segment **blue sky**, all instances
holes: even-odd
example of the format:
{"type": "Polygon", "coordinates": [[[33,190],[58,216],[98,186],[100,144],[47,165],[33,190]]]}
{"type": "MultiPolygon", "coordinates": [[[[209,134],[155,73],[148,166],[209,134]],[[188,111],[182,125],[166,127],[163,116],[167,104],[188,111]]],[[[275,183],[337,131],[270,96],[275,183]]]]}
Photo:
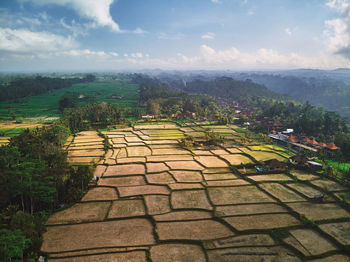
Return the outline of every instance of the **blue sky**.
{"type": "Polygon", "coordinates": [[[333,69],[339,67],[350,67],[350,0],[117,0],[1,0],[0,5],[0,71],[111,70],[125,70],[158,68],[163,69],[200,69],[259,70],[305,68],[333,69]]]}

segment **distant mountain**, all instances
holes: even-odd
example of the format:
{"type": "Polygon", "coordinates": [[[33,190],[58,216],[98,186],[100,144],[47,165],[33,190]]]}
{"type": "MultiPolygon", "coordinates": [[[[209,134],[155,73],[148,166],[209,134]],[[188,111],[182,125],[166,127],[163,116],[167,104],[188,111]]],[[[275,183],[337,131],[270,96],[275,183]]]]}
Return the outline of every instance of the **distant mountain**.
{"type": "MultiPolygon", "coordinates": [[[[172,88],[178,88],[183,83],[188,83],[200,79],[204,81],[213,81],[218,78],[223,77],[228,77],[243,81],[249,80],[258,84],[260,88],[267,88],[271,91],[290,96],[292,98],[302,102],[309,101],[312,105],[321,106],[329,110],[335,111],[350,121],[350,69],[346,68],[340,68],[333,70],[325,70],[303,69],[292,70],[270,71],[249,71],[244,72],[230,71],[158,71],[151,74],[162,81],[167,82],[172,88]]],[[[266,90],[259,93],[257,89],[250,89],[247,93],[266,94],[266,90]]],[[[241,91],[236,94],[244,94],[241,91]]],[[[214,89],[219,92],[220,90],[214,89]]]]}
{"type": "Polygon", "coordinates": [[[203,77],[199,77],[195,79],[187,81],[186,80],[174,77],[164,77],[163,75],[162,81],[166,82],[171,88],[179,89],[186,92],[206,94],[212,96],[226,98],[234,100],[240,102],[247,102],[248,99],[256,97],[272,98],[277,99],[284,99],[288,96],[281,95],[268,89],[263,85],[255,83],[250,80],[245,80],[243,81],[234,79],[230,77],[219,77],[212,79],[203,77]]]}
{"type": "Polygon", "coordinates": [[[344,117],[350,119],[350,83],[347,79],[350,74],[350,70],[346,69],[338,69],[324,74],[319,71],[312,70],[312,72],[299,71],[289,71],[290,75],[287,75],[285,71],[283,74],[253,74],[245,73],[237,74],[236,78],[241,80],[250,79],[255,82],[264,85],[269,89],[275,92],[288,95],[293,98],[300,101],[307,101],[316,106],[322,106],[329,110],[335,111],[344,117]]]}

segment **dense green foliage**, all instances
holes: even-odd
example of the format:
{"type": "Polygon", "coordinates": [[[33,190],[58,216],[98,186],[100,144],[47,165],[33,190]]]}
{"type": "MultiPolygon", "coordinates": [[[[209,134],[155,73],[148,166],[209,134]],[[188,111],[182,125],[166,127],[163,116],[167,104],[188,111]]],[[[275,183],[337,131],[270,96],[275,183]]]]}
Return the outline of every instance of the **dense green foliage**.
{"type": "Polygon", "coordinates": [[[44,223],[46,219],[45,212],[51,212],[61,203],[71,203],[79,200],[87,190],[88,184],[92,177],[93,171],[91,166],[70,166],[67,161],[67,153],[61,148],[70,134],[70,130],[65,126],[54,124],[53,126],[40,128],[32,130],[27,129],[17,136],[12,138],[9,145],[0,147],[0,229],[3,234],[0,238],[0,252],[5,261],[26,260],[37,257],[42,241],[41,235],[44,231],[44,223]]]}
{"type": "Polygon", "coordinates": [[[286,94],[295,99],[301,101],[309,101],[312,105],[321,106],[334,111],[345,117],[350,118],[350,88],[349,84],[345,84],[341,79],[337,80],[330,77],[325,77],[326,73],[320,77],[286,76],[273,74],[242,74],[238,76],[242,79],[245,78],[250,78],[255,82],[266,86],[271,90],[282,94],[286,94]]]}
{"type": "Polygon", "coordinates": [[[0,232],[0,256],[2,259],[2,261],[8,261],[15,257],[23,259],[24,250],[29,247],[30,241],[30,240],[25,238],[20,230],[16,230],[12,231],[7,229],[1,229],[0,232]]]}
{"type": "Polygon", "coordinates": [[[79,100],[79,94],[75,92],[67,92],[60,98],[59,103],[59,111],[62,112],[63,112],[65,108],[72,108],[77,107],[79,100]]]}
{"type": "MultiPolygon", "coordinates": [[[[350,134],[344,135],[346,134],[338,133],[335,138],[335,144],[339,146],[340,148],[342,159],[340,160],[350,162],[350,134]]],[[[350,164],[347,165],[350,166],[350,164]]]]}
{"type": "Polygon", "coordinates": [[[202,95],[192,95],[182,91],[171,89],[161,83],[154,80],[150,81],[146,76],[144,81],[141,85],[139,90],[140,98],[140,104],[146,104],[147,108],[147,113],[154,115],[164,115],[168,117],[177,117],[186,118],[199,117],[201,118],[219,114],[219,109],[215,100],[210,97],[202,95]]]}
{"type": "Polygon", "coordinates": [[[308,103],[302,104],[295,103],[291,101],[287,102],[282,101],[260,100],[254,105],[258,108],[258,116],[263,117],[270,117],[278,122],[282,122],[284,125],[294,129],[299,134],[303,134],[316,137],[323,141],[328,138],[333,137],[338,132],[346,132],[347,128],[345,119],[339,116],[337,113],[313,106],[308,103]]]}
{"type": "Polygon", "coordinates": [[[84,78],[80,79],[81,78],[71,78],[67,79],[57,78],[44,77],[38,76],[34,78],[23,78],[12,81],[8,86],[0,86],[0,101],[4,101],[14,99],[30,96],[38,95],[53,90],[59,89],[66,88],[78,83],[92,82],[95,80],[95,76],[89,75],[84,78]]]}
{"type": "Polygon", "coordinates": [[[78,107],[72,108],[68,108],[64,110],[62,118],[62,122],[72,130],[72,132],[89,129],[91,126],[106,127],[107,125],[116,124],[124,122],[127,117],[137,116],[141,115],[138,109],[131,110],[124,107],[121,108],[117,105],[101,102],[103,103],[93,103],[78,107]]]}
{"type": "Polygon", "coordinates": [[[213,80],[206,81],[202,80],[194,80],[178,87],[187,92],[200,93],[222,98],[231,99],[243,103],[249,102],[249,100],[255,97],[259,97],[278,98],[282,100],[283,96],[268,90],[265,86],[257,84],[249,80],[243,81],[239,81],[232,78],[226,77],[221,77],[213,80]]]}

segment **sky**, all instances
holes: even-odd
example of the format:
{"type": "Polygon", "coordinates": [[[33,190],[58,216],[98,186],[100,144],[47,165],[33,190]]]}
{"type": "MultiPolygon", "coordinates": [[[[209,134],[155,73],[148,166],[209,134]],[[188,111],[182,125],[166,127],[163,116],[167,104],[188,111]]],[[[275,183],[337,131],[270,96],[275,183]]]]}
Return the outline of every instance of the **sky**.
{"type": "Polygon", "coordinates": [[[323,69],[350,68],[350,0],[0,0],[0,71],[7,72],[31,71],[103,71],[148,69],[205,70],[278,70],[302,68],[323,69]]]}

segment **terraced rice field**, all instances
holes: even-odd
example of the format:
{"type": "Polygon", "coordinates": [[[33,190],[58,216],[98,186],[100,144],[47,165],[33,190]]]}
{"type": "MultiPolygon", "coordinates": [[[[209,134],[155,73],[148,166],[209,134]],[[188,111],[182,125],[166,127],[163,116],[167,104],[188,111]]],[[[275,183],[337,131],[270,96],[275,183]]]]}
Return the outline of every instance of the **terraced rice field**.
{"type": "Polygon", "coordinates": [[[0,137],[0,146],[4,146],[8,144],[9,142],[10,137],[0,137]]]}
{"type": "MultiPolygon", "coordinates": [[[[232,172],[230,165],[240,165],[244,157],[250,162],[255,162],[255,153],[251,158],[241,154],[247,148],[208,148],[204,147],[188,149],[181,148],[178,142],[180,134],[194,131],[189,126],[184,129],[174,126],[154,125],[104,132],[114,149],[108,151],[103,160],[99,161],[95,174],[100,178],[97,186],[90,189],[80,202],[65,210],[55,213],[49,218],[42,248],[48,255],[48,261],[208,261],[349,261],[350,233],[350,212],[336,201],[341,194],[345,194],[350,190],[334,182],[322,179],[317,175],[293,169],[290,173],[258,174],[251,168],[238,167],[238,171],[232,172]],[[315,194],[325,193],[324,201],[319,203],[312,200],[315,194]]],[[[96,144],[97,135],[91,132],[80,133],[68,147],[71,159],[80,158],[80,153],[74,154],[74,147],[79,148],[96,144]]]]}
{"type": "MultiPolygon", "coordinates": [[[[74,92],[78,94],[83,94],[85,98],[89,97],[95,99],[95,101],[117,104],[121,107],[124,106],[128,108],[137,108],[139,95],[137,91],[140,87],[138,85],[132,84],[120,79],[112,80],[106,80],[100,79],[93,82],[76,84],[75,84],[70,87],[61,89],[53,90],[49,92],[34,96],[20,98],[14,103],[9,101],[0,103],[0,117],[5,118],[9,117],[8,108],[19,117],[20,116],[26,118],[31,117],[59,117],[61,114],[59,110],[59,101],[66,92],[74,92]]],[[[78,103],[84,106],[87,102],[83,99],[78,103]]]]}
{"type": "Polygon", "coordinates": [[[104,154],[105,154],[103,140],[104,142],[104,138],[100,137],[96,131],[83,131],[78,134],[74,137],[70,137],[65,145],[66,149],[68,152],[68,161],[72,163],[97,163],[104,154]]]}

